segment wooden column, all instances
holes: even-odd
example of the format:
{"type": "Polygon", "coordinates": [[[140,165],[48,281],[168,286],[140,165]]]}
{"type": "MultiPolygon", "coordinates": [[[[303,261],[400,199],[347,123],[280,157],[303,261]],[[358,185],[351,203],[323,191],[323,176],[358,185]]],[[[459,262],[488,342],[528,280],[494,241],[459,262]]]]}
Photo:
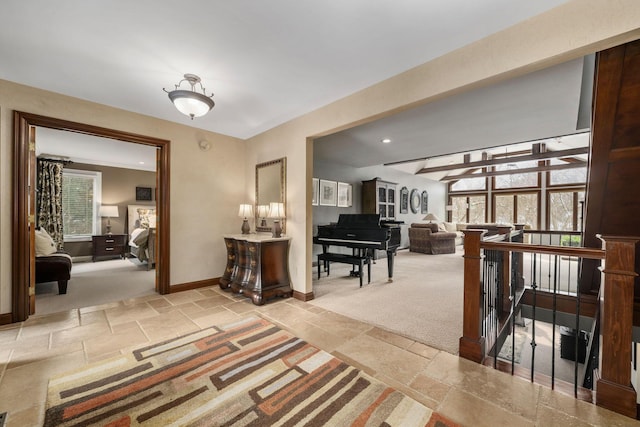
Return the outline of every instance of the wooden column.
{"type": "Polygon", "coordinates": [[[631,361],[634,291],[634,281],[638,273],[634,272],[636,245],[640,238],[624,237],[598,236],[602,241],[602,248],[606,251],[604,271],[604,283],[600,291],[600,341],[601,353],[599,371],[595,373],[596,383],[596,404],[629,417],[637,418],[636,392],[631,384],[631,361]]]}
{"type": "Polygon", "coordinates": [[[480,244],[482,237],[486,232],[485,230],[466,229],[464,233],[464,300],[463,327],[463,335],[459,341],[459,352],[460,356],[478,363],[482,363],[485,356],[485,338],[481,336],[481,324],[482,290],[480,277],[481,271],[481,262],[482,258],[481,253],[480,244]]]}

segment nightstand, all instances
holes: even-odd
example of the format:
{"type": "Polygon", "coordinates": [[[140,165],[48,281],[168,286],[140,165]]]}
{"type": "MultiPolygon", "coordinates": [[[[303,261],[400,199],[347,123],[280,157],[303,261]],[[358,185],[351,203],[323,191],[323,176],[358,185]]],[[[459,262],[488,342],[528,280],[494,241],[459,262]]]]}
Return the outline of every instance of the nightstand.
{"type": "Polygon", "coordinates": [[[92,259],[94,263],[97,257],[112,256],[118,256],[125,259],[127,234],[111,234],[109,235],[96,235],[92,236],[92,259]]]}

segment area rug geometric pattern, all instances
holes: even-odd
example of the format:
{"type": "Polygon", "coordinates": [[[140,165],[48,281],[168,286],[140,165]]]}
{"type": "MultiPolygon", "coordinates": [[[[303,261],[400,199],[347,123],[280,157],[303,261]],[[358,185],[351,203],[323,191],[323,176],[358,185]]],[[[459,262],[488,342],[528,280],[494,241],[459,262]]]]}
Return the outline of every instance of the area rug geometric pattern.
{"type": "Polygon", "coordinates": [[[414,400],[259,317],[250,317],[228,325],[210,328],[134,351],[130,354],[99,362],[50,379],[44,426],[99,425],[118,426],[141,425],[164,426],[295,426],[299,425],[316,426],[399,426],[454,425],[414,400]]]}

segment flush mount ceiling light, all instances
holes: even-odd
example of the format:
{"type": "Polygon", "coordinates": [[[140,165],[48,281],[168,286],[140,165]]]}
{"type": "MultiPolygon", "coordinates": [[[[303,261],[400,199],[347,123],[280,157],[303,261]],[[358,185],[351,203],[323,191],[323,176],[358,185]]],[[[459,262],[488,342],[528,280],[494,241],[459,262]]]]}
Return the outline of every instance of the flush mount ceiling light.
{"type": "Polygon", "coordinates": [[[163,88],[176,108],[182,113],[188,116],[193,120],[194,117],[200,117],[206,114],[216,105],[212,99],[213,93],[209,96],[206,95],[206,91],[202,84],[199,76],[192,74],[184,74],[184,79],[175,85],[175,90],[169,91],[163,88]],[[191,86],[191,90],[178,89],[185,80],[191,86]],[[195,86],[200,84],[201,93],[197,92],[195,86]]]}
{"type": "Polygon", "coordinates": [[[387,138],[385,138],[381,140],[382,143],[387,144],[391,143],[392,142],[391,139],[387,138]]]}

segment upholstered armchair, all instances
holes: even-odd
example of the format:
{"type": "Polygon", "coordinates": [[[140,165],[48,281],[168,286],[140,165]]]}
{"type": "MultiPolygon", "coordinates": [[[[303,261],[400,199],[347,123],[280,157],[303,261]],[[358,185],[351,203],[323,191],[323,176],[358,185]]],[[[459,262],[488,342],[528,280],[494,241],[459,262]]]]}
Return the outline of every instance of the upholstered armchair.
{"type": "Polygon", "coordinates": [[[455,246],[456,232],[448,232],[438,231],[438,225],[434,223],[413,223],[409,229],[410,251],[429,254],[444,254],[455,253],[455,246]]]}

